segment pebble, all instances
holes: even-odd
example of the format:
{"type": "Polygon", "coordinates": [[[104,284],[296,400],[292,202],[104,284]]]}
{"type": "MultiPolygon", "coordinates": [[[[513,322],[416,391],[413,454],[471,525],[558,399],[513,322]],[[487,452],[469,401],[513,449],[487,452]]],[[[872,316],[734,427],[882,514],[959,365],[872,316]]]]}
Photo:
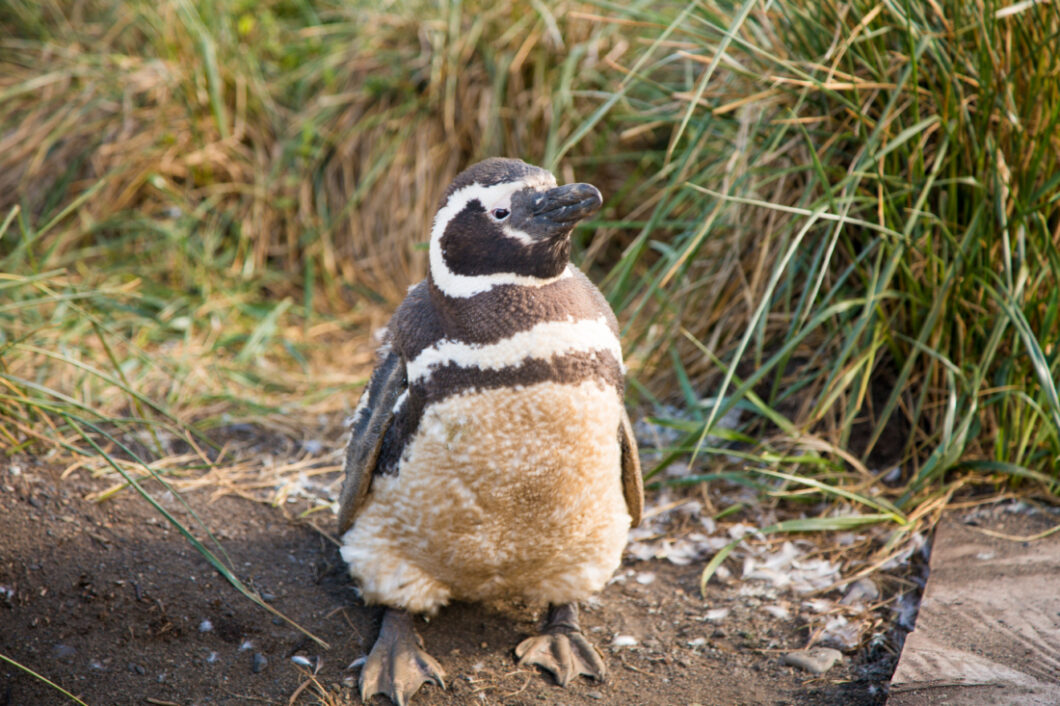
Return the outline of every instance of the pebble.
{"type": "Polygon", "coordinates": [[[78,652],[75,647],[60,643],[54,646],[52,650],[53,657],[58,660],[64,662],[72,662],[78,652]]]}
{"type": "Polygon", "coordinates": [[[261,672],[266,668],[268,661],[264,655],[260,653],[254,653],[252,660],[252,671],[256,674],[261,672]]]}
{"type": "Polygon", "coordinates": [[[130,671],[142,676],[146,674],[146,669],[142,665],[135,663],[130,662],[127,667],[130,671]]]}
{"type": "Polygon", "coordinates": [[[638,645],[638,640],[634,636],[628,635],[616,635],[611,642],[611,647],[614,648],[632,647],[638,645]]]}
{"type": "Polygon", "coordinates": [[[815,674],[823,674],[833,667],[837,661],[842,658],[842,653],[838,650],[830,648],[818,647],[809,650],[784,654],[782,658],[783,663],[796,667],[815,674]]]}
{"type": "Polygon", "coordinates": [[[593,690],[595,691],[590,691],[586,692],[586,696],[596,700],[601,700],[605,698],[602,692],[593,690]]]}

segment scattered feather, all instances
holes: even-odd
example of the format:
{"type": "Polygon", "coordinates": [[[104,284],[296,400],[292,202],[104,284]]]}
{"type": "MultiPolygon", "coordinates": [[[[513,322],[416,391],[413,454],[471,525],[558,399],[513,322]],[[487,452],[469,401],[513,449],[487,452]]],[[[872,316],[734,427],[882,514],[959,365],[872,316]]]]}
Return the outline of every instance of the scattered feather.
{"type": "Polygon", "coordinates": [[[790,612],[787,607],[779,605],[767,605],[762,607],[762,609],[773,617],[779,620],[787,620],[791,617],[790,612]]]}
{"type": "Polygon", "coordinates": [[[879,599],[879,590],[875,583],[865,577],[856,581],[849,586],[846,593],[840,601],[841,604],[850,606],[873,602],[879,599]]]}
{"type": "Polygon", "coordinates": [[[709,610],[703,616],[705,620],[713,622],[724,620],[730,613],[730,608],[718,608],[709,610]]]}
{"type": "Polygon", "coordinates": [[[818,641],[835,645],[844,650],[853,650],[859,645],[863,622],[850,622],[845,616],[837,615],[828,620],[819,636],[818,641]]]}

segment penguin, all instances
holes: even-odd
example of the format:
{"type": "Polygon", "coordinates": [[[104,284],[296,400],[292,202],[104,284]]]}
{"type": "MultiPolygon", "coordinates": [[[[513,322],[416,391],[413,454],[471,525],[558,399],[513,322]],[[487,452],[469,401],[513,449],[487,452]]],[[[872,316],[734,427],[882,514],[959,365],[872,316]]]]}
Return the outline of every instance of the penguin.
{"type": "Polygon", "coordinates": [[[514,600],[548,607],[543,630],[515,647],[519,664],[543,668],[563,687],[580,675],[603,681],[607,668],[599,651],[580,630],[577,603],[602,589],[619,565],[630,527],[638,525],[643,507],[643,487],[637,447],[623,402],[625,370],[615,315],[599,290],[570,261],[572,229],[603,205],[599,189],[583,182],[559,186],[551,172],[516,159],[490,158],[461,171],[442,196],[430,231],[428,275],[411,289],[388,323],[373,372],[352,417],[338,514],[342,556],[366,603],[384,606],[380,632],[360,673],[360,693],[365,703],[380,692],[401,706],[426,682],[445,688],[445,670],[426,650],[412,623],[414,615],[432,616],[451,600],[490,603],[514,600]]]}

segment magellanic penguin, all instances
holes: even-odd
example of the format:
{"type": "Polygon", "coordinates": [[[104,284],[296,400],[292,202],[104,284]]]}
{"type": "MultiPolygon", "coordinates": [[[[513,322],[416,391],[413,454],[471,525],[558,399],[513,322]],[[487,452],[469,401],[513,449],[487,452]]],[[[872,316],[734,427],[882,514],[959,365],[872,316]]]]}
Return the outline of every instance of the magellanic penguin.
{"type": "Polygon", "coordinates": [[[492,602],[511,599],[550,604],[542,635],[526,639],[515,650],[521,664],[537,665],[551,672],[562,686],[580,674],[602,680],[607,670],[599,652],[580,632],[576,602],[600,590],[618,567],[629,529],[640,521],[644,494],[636,445],[623,403],[624,369],[616,318],[600,291],[569,261],[572,227],[602,206],[600,191],[584,182],[557,187],[553,174],[518,160],[494,158],[479,163],[459,174],[442,197],[430,234],[428,277],[411,289],[389,323],[376,367],[352,419],[339,512],[341,552],[367,603],[386,606],[380,633],[360,675],[360,690],[365,702],[379,692],[402,705],[427,681],[444,687],[444,670],[426,651],[412,624],[412,614],[432,615],[451,600],[492,602]]]}

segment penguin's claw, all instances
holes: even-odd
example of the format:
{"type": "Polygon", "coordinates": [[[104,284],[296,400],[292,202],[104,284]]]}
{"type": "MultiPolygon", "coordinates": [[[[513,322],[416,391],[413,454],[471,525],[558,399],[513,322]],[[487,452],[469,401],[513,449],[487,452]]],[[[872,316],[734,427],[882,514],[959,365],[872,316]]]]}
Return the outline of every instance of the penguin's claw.
{"type": "Polygon", "coordinates": [[[397,706],[405,706],[424,683],[433,682],[445,690],[445,672],[437,661],[423,649],[422,641],[412,627],[411,618],[406,612],[387,609],[379,635],[362,669],[359,681],[362,702],[367,704],[377,694],[384,694],[397,706]]]}
{"type": "Polygon", "coordinates": [[[584,675],[602,682],[606,676],[606,666],[598,650],[580,632],[566,633],[561,631],[529,638],[520,643],[516,649],[516,655],[519,659],[519,665],[536,665],[550,672],[560,686],[566,687],[571,680],[579,675],[584,675]]]}

